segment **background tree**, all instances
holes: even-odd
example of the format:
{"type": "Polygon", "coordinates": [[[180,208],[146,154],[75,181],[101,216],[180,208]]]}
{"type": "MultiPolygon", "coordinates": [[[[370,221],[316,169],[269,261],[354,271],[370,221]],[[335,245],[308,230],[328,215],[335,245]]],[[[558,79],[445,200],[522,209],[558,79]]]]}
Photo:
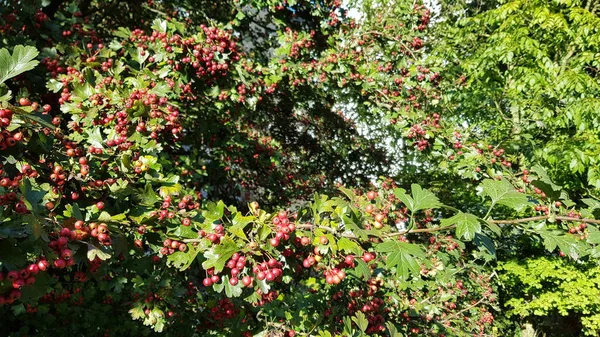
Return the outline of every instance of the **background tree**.
{"type": "MultiPolygon", "coordinates": [[[[57,334],[124,335],[392,336],[413,335],[480,336],[507,335],[521,328],[511,317],[533,318],[513,309],[518,297],[530,302],[531,293],[519,291],[532,280],[521,279],[511,260],[527,255],[594,266],[599,235],[594,180],[569,180],[576,172],[549,161],[537,151],[561,136],[573,140],[573,125],[555,122],[550,134],[521,120],[495,123],[519,106],[519,116],[538,114],[553,106],[544,100],[539,111],[523,102],[546,97],[520,88],[509,95],[499,90],[521,74],[489,60],[489,72],[473,67],[474,60],[505,56],[489,56],[493,41],[467,23],[488,20],[491,31],[514,31],[537,6],[521,4],[507,14],[523,11],[503,25],[495,19],[509,7],[489,3],[464,12],[451,11],[434,25],[431,11],[422,4],[402,1],[364,1],[345,8],[339,1],[252,1],[221,2],[138,2],[98,1],[4,2],[0,58],[1,146],[0,309],[6,322],[1,331],[8,336],[57,334]],[[484,101],[499,96],[500,109],[487,110],[485,117],[476,113],[484,101]],[[460,40],[478,39],[477,49],[460,47],[460,40]],[[501,79],[490,83],[486,78],[490,73],[501,79]],[[508,277],[514,286],[497,282],[508,277]]],[[[582,324],[583,333],[596,334],[595,314],[578,310],[566,311],[582,324]]],[[[595,9],[582,9],[576,4],[554,4],[547,11],[570,11],[590,21],[595,9]]],[[[570,16],[568,22],[588,41],[595,41],[596,28],[570,16]]],[[[535,70],[543,56],[524,53],[517,59],[535,70]]],[[[575,95],[562,88],[554,97],[575,106],[575,95]]],[[[593,100],[596,92],[586,86],[579,94],[593,100]]],[[[598,80],[593,73],[585,73],[589,81],[598,80]]],[[[548,311],[535,324],[555,314],[548,311]]]]}
{"type": "MultiPolygon", "coordinates": [[[[597,117],[599,80],[598,75],[599,21],[597,4],[592,1],[547,1],[539,2],[509,1],[491,2],[442,2],[439,18],[438,41],[435,52],[442,62],[450,62],[447,71],[460,79],[461,86],[450,82],[446,91],[449,112],[459,121],[467,121],[468,129],[503,146],[507,151],[520,155],[517,164],[522,167],[534,168],[545,167],[551,180],[566,187],[570,200],[569,205],[593,205],[598,201],[597,158],[598,121],[597,117]]],[[[561,309],[561,304],[552,301],[552,291],[543,295],[517,291],[510,285],[502,294],[509,308],[518,303],[529,305],[549,305],[550,311],[520,312],[521,318],[533,321],[535,326],[550,334],[576,335],[581,328],[582,318],[588,334],[596,334],[587,328],[592,320],[578,310],[561,309]]],[[[523,243],[519,239],[504,241],[501,260],[512,266],[522,259],[527,259],[528,263],[518,265],[527,274],[539,275],[539,267],[560,270],[565,267],[550,267],[544,257],[531,259],[531,253],[538,255],[540,250],[514,249],[523,243]]],[[[526,287],[529,283],[511,269],[503,276],[509,283],[526,287]]],[[[533,282],[543,284],[545,290],[554,287],[542,277],[535,276],[533,282]]],[[[586,275],[589,266],[577,264],[570,267],[579,268],[581,275],[586,275]]],[[[580,279],[583,284],[595,284],[591,275],[580,279]]],[[[559,281],[561,288],[569,283],[559,281]]],[[[558,293],[567,294],[562,289],[558,293]]]]}

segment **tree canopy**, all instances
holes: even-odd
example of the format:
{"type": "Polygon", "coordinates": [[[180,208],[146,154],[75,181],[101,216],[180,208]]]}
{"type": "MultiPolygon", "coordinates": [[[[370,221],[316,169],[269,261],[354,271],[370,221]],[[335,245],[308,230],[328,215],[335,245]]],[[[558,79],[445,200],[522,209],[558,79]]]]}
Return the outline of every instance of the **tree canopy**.
{"type": "Polygon", "coordinates": [[[529,336],[531,326],[549,336],[596,336],[600,331],[600,285],[598,281],[600,190],[600,4],[592,0],[560,0],[440,1],[430,5],[405,0],[319,1],[289,0],[145,1],[0,0],[0,314],[4,318],[0,331],[5,336],[278,336],[529,336]]]}

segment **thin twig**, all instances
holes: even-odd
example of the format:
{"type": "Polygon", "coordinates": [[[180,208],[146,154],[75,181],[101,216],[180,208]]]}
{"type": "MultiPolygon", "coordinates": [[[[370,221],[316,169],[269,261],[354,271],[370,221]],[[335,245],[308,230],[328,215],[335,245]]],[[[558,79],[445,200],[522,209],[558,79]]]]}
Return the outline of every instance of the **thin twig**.
{"type": "MultiPolygon", "coordinates": [[[[396,232],[379,235],[367,233],[367,235],[379,237],[388,238],[410,234],[417,233],[430,233],[439,231],[443,231],[455,229],[457,225],[453,225],[449,226],[425,228],[409,229],[396,232]]],[[[348,232],[338,233],[338,230],[330,227],[310,224],[300,224],[296,225],[296,229],[320,229],[342,237],[354,239],[358,238],[354,233],[348,232]]],[[[519,224],[534,221],[547,220],[551,218],[551,215],[543,215],[541,216],[530,217],[510,220],[489,220],[487,221],[496,224],[519,224]]],[[[600,225],[600,220],[592,219],[563,216],[555,216],[554,219],[562,221],[588,223],[600,225]]],[[[190,243],[199,242],[203,239],[185,239],[181,242],[190,243]]]]}
{"type": "MultiPolygon", "coordinates": [[[[550,219],[552,215],[544,215],[542,216],[538,216],[518,219],[510,220],[490,220],[490,222],[497,224],[517,224],[524,223],[532,221],[537,221],[550,219]]],[[[560,216],[555,216],[554,219],[564,221],[570,221],[586,223],[595,224],[600,224],[600,220],[590,219],[583,219],[574,217],[560,216]]]]}

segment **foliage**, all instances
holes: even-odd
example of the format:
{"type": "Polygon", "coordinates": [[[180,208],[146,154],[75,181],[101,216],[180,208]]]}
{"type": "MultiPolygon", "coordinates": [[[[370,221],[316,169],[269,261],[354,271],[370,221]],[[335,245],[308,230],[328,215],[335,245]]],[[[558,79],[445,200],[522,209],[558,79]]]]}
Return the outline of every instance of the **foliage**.
{"type": "Polygon", "coordinates": [[[506,301],[506,305],[510,310],[506,313],[510,316],[535,319],[538,327],[546,326],[554,330],[560,329],[562,335],[573,334],[579,324],[583,327],[582,332],[586,335],[594,336],[598,334],[598,303],[599,281],[598,276],[599,270],[597,265],[577,266],[561,259],[543,257],[521,261],[510,261],[504,262],[497,268],[501,271],[500,280],[503,285],[503,292],[510,296],[506,301]],[[580,321],[573,324],[572,319],[580,321]]]}
{"type": "Polygon", "coordinates": [[[464,87],[452,85],[450,99],[458,118],[467,120],[471,130],[488,134],[490,138],[514,152],[523,154],[519,164],[529,166],[540,164],[547,168],[551,178],[570,189],[572,194],[583,194],[590,188],[597,196],[600,185],[598,168],[598,116],[600,85],[598,71],[598,54],[600,50],[600,20],[596,1],[502,1],[491,9],[447,25],[439,32],[445,37],[437,50],[444,59],[455,61],[454,73],[461,77],[464,87]]]}
{"type": "Polygon", "coordinates": [[[596,332],[597,314],[580,307],[579,292],[561,302],[535,302],[520,285],[570,284],[568,280],[545,278],[543,273],[524,279],[537,265],[522,267],[509,259],[533,253],[575,275],[593,278],[582,266],[594,266],[599,254],[598,203],[593,164],[597,159],[593,140],[577,144],[579,135],[598,138],[593,103],[597,96],[597,79],[591,54],[597,49],[594,9],[575,3],[552,3],[540,12],[533,2],[508,2],[465,18],[432,24],[430,9],[411,1],[363,1],[346,8],[338,1],[117,1],[8,1],[0,11],[5,23],[0,28],[0,158],[0,313],[3,317],[2,336],[40,335],[293,336],[494,336],[519,329],[504,318],[543,316],[559,313],[578,314],[585,333],[596,332]],[[585,86],[547,69],[557,66],[544,61],[553,48],[573,50],[564,65],[565,74],[577,75],[585,86]],[[547,46],[541,52],[513,43],[514,34],[523,34],[530,15],[540,18],[532,46],[547,46]],[[495,118],[515,110],[520,118],[493,127],[495,118]],[[562,162],[579,149],[583,170],[562,162]],[[547,23],[554,12],[569,15],[566,26],[547,23]],[[557,29],[583,40],[551,39],[557,29]],[[500,109],[490,111],[485,102],[498,97],[500,109]],[[360,19],[350,18],[348,8],[363,14],[360,19]],[[487,33],[472,28],[484,20],[487,33]],[[530,82],[521,70],[543,83],[530,82]],[[545,129],[530,121],[541,118],[545,129]],[[493,51],[499,41],[507,45],[493,51]]]}

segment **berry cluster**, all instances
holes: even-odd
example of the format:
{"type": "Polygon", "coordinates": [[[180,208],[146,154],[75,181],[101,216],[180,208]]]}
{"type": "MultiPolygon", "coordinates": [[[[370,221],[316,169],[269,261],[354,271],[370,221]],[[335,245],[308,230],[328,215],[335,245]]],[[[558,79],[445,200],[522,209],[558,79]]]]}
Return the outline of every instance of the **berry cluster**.
{"type": "Polygon", "coordinates": [[[213,229],[215,233],[208,233],[204,230],[200,230],[198,233],[199,237],[205,237],[214,244],[218,244],[223,236],[224,236],[224,229],[223,225],[218,224],[220,225],[215,225],[213,229]]]}
{"type": "Polygon", "coordinates": [[[163,242],[163,246],[160,250],[160,253],[164,256],[170,255],[176,252],[177,251],[183,252],[187,251],[188,248],[186,243],[180,242],[176,240],[166,239],[163,242]]]}
{"type": "Polygon", "coordinates": [[[270,244],[274,247],[279,246],[281,240],[287,241],[290,237],[290,234],[294,232],[296,228],[295,224],[291,221],[286,211],[280,211],[277,216],[273,218],[273,223],[275,226],[276,236],[270,239],[270,244]]]}
{"type": "Polygon", "coordinates": [[[40,260],[39,262],[30,264],[28,267],[20,270],[14,270],[10,271],[5,275],[0,272],[0,285],[4,282],[9,282],[12,286],[10,291],[8,291],[4,294],[0,294],[0,306],[6,304],[12,304],[21,297],[21,293],[20,289],[24,286],[26,286],[34,284],[36,280],[36,275],[41,271],[45,270],[50,266],[47,260],[40,260]]]}
{"type": "Polygon", "coordinates": [[[14,131],[12,132],[7,129],[10,125],[12,120],[13,114],[12,110],[6,109],[0,109],[0,150],[5,150],[10,147],[14,147],[19,142],[23,140],[23,133],[19,131],[14,131]]]}
{"type": "Polygon", "coordinates": [[[265,280],[269,282],[277,281],[283,274],[283,264],[271,257],[267,262],[263,262],[253,267],[252,271],[257,279],[261,281],[265,280]]]}
{"type": "Polygon", "coordinates": [[[342,270],[337,268],[333,268],[333,269],[325,271],[324,274],[327,283],[333,285],[333,284],[337,285],[338,284],[346,277],[346,273],[342,270]]]}
{"type": "Polygon", "coordinates": [[[271,291],[267,293],[263,293],[262,289],[258,289],[256,293],[262,297],[256,302],[252,305],[259,306],[264,306],[264,305],[273,301],[279,296],[279,293],[276,291],[271,290],[271,291]]]}
{"type": "MultiPolygon", "coordinates": [[[[53,266],[58,269],[63,269],[72,266],[75,262],[73,258],[73,252],[68,246],[69,241],[73,241],[77,239],[77,232],[73,231],[68,228],[62,228],[58,234],[57,238],[49,242],[48,246],[57,254],[58,258],[53,261],[53,266]]],[[[58,233],[51,233],[55,236],[58,233]]]]}
{"type": "MultiPolygon", "coordinates": [[[[94,222],[89,224],[89,226],[85,226],[82,221],[77,221],[75,224],[75,228],[81,231],[82,238],[84,237],[84,233],[89,232],[89,236],[90,235],[98,240],[101,245],[108,246],[112,245],[112,240],[110,236],[110,232],[108,228],[106,223],[100,223],[98,224],[94,222]]],[[[101,202],[96,204],[98,206],[101,202]]],[[[103,209],[103,202],[102,204],[101,204],[103,209]]],[[[101,209],[100,207],[97,208],[101,209]]]]}
{"type": "MultiPolygon", "coordinates": [[[[246,262],[246,257],[238,253],[234,253],[231,258],[226,264],[230,271],[231,276],[228,282],[233,286],[237,285],[239,281],[239,275],[244,269],[246,262]]],[[[252,283],[252,279],[248,276],[246,276],[242,279],[244,286],[248,286],[252,283]]]]}
{"type": "Polygon", "coordinates": [[[431,145],[430,141],[431,137],[427,132],[427,127],[431,127],[433,129],[438,129],[442,127],[439,123],[441,118],[439,114],[433,114],[433,118],[428,117],[419,124],[412,125],[408,132],[407,138],[413,139],[413,146],[416,146],[417,150],[422,151],[426,149],[431,145]]]}
{"type": "Polygon", "coordinates": [[[223,320],[235,318],[239,312],[235,307],[232,301],[227,298],[225,298],[218,301],[214,307],[210,309],[210,318],[217,322],[222,323],[223,320]]]}

